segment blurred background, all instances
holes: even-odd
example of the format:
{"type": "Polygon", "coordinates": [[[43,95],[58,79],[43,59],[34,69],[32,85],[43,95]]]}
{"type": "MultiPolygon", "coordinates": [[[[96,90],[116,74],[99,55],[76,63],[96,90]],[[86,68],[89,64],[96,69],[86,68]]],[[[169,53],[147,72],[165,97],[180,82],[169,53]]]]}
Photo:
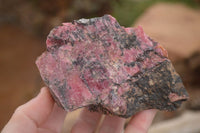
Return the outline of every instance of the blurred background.
{"type": "MultiPolygon", "coordinates": [[[[36,59],[45,49],[45,45],[46,37],[51,29],[56,26],[61,24],[62,22],[66,22],[81,18],[88,18],[102,16],[105,14],[111,14],[118,20],[121,25],[128,27],[141,25],[146,33],[155,40],[159,42],[168,50],[170,59],[171,59],[177,71],[181,76],[188,91],[190,96],[190,100],[184,103],[181,108],[174,112],[159,112],[157,115],[149,132],[154,133],[200,133],[200,53],[200,0],[49,0],[48,2],[43,0],[0,0],[0,130],[6,124],[16,107],[26,102],[35,96],[39,92],[40,88],[44,85],[41,79],[35,64],[36,59]]],[[[68,133],[72,125],[76,119],[80,111],[80,110],[70,113],[67,117],[63,128],[63,132],[68,133]]]]}

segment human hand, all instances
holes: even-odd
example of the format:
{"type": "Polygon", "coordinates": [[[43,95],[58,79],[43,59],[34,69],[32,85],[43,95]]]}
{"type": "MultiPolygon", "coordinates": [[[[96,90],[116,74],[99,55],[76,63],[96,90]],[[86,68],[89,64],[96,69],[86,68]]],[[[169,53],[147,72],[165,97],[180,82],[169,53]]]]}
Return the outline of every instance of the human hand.
{"type": "MultiPolygon", "coordinates": [[[[25,104],[18,107],[9,121],[2,131],[2,133],[60,133],[62,128],[63,123],[66,115],[65,111],[57,106],[53,100],[47,88],[45,86],[41,91],[38,96],[33,99],[25,104]]],[[[83,109],[78,119],[72,129],[71,133],[93,133],[95,130],[101,117],[101,114],[96,112],[90,112],[86,109],[83,109]]],[[[146,133],[155,115],[156,110],[148,110],[140,112],[132,117],[124,132],[125,133],[146,133]]],[[[99,133],[122,133],[124,129],[125,119],[119,117],[113,116],[106,116],[99,128],[99,133]]]]}
{"type": "MultiPolygon", "coordinates": [[[[126,119],[115,116],[112,116],[106,115],[98,129],[98,133],[147,133],[150,126],[155,115],[157,111],[158,110],[152,109],[148,110],[145,110],[138,113],[131,118],[125,129],[124,128],[125,123],[126,119]]],[[[95,130],[96,132],[96,128],[102,115],[99,113],[95,112],[91,112],[86,109],[85,109],[81,112],[80,116],[74,125],[72,129],[71,133],[94,133],[95,130]]]]}
{"type": "Polygon", "coordinates": [[[2,131],[2,133],[59,133],[61,130],[66,113],[67,112],[57,106],[52,98],[48,88],[44,87],[43,87],[38,95],[34,98],[28,102],[23,105],[19,106],[15,111],[13,115],[7,124],[2,131]]]}

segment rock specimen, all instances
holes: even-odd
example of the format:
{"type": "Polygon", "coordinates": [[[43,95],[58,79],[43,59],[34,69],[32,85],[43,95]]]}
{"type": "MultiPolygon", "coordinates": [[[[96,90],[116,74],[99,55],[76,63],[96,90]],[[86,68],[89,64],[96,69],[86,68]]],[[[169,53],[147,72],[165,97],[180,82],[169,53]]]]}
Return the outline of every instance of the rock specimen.
{"type": "Polygon", "coordinates": [[[182,101],[187,100],[188,95],[179,76],[175,71],[171,63],[167,57],[167,51],[159,44],[155,42],[144,33],[141,27],[133,28],[123,28],[111,15],[106,15],[102,17],[89,19],[82,19],[69,23],[63,23],[63,26],[58,26],[51,31],[47,38],[47,51],[42,54],[37,60],[36,62],[43,80],[49,88],[56,102],[67,111],[72,111],[78,108],[87,106],[92,111],[98,111],[106,114],[110,114],[125,117],[129,117],[142,110],[154,108],[164,110],[172,111],[181,105],[182,101]]]}

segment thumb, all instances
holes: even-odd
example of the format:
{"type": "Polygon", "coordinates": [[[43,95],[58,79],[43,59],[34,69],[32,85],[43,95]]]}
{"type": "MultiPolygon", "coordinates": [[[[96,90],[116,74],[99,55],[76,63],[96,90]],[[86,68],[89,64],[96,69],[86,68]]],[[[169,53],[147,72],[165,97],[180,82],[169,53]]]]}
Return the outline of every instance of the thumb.
{"type": "Polygon", "coordinates": [[[13,115],[7,124],[2,131],[2,133],[7,133],[7,132],[11,133],[22,132],[20,133],[26,132],[30,132],[30,131],[34,132],[34,130],[36,130],[38,126],[39,125],[45,121],[47,119],[53,108],[54,102],[49,91],[47,87],[43,87],[38,95],[34,98],[28,102],[23,105],[19,106],[15,111],[13,115]]]}

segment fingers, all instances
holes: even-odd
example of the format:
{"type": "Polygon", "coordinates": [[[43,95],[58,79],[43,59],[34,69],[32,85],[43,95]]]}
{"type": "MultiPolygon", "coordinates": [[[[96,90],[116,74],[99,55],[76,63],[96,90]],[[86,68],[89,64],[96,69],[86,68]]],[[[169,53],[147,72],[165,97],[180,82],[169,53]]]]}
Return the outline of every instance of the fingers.
{"type": "Polygon", "coordinates": [[[158,110],[152,109],[148,110],[147,110],[140,112],[131,118],[131,119],[125,131],[125,133],[147,133],[148,129],[150,126],[155,115],[157,111],[158,110]]]}
{"type": "MultiPolygon", "coordinates": [[[[61,127],[65,118],[66,112],[57,106],[54,102],[48,90],[48,88],[42,88],[41,91],[38,96],[33,99],[25,104],[21,106],[17,109],[8,123],[2,131],[2,133],[7,133],[7,132],[11,133],[13,132],[17,133],[28,132],[32,133],[37,132],[38,127],[42,127],[38,129],[50,129],[49,131],[55,132],[59,132],[61,131],[61,127]]],[[[83,109],[81,113],[79,118],[75,124],[72,129],[72,133],[90,133],[94,132],[98,124],[101,117],[101,114],[96,112],[91,112],[86,109],[83,109]]],[[[125,133],[146,133],[156,113],[156,110],[147,110],[139,113],[132,118],[129,123],[126,129],[125,133]]],[[[99,133],[105,133],[110,132],[121,133],[123,130],[123,128],[125,120],[121,118],[114,116],[116,117],[110,116],[106,116],[99,129],[99,133]]]]}
{"type": "Polygon", "coordinates": [[[59,106],[55,103],[52,111],[45,123],[40,127],[44,128],[52,130],[50,131],[58,132],[60,133],[65,119],[67,112],[63,109],[59,107],[57,107],[59,106]]]}
{"type": "Polygon", "coordinates": [[[124,128],[125,119],[115,116],[106,116],[101,126],[100,125],[99,133],[122,133],[124,128]]]}
{"type": "Polygon", "coordinates": [[[25,104],[17,108],[16,113],[19,112],[21,112],[32,120],[38,125],[39,125],[45,121],[47,119],[53,108],[54,102],[49,91],[47,87],[43,87],[41,90],[41,91],[38,96],[33,99],[25,104]]]}
{"type": "Polygon", "coordinates": [[[6,126],[5,125],[4,131],[10,131],[10,133],[13,131],[16,133],[21,132],[26,132],[27,129],[27,132],[35,130],[41,123],[45,121],[51,112],[54,103],[48,90],[45,86],[44,88],[41,89],[41,91],[38,96],[37,96],[33,99],[25,104],[18,107],[10,120],[6,126]],[[27,128],[24,128],[25,127],[27,128]]]}
{"type": "MultiPolygon", "coordinates": [[[[71,133],[92,133],[94,132],[96,128],[99,123],[100,117],[101,119],[101,114],[96,112],[91,112],[86,109],[82,109],[84,110],[82,111],[79,118],[73,127],[71,133]]],[[[101,125],[99,129],[99,133],[112,133],[110,132],[117,133],[122,133],[124,127],[125,119],[115,116],[106,116],[101,125]]]]}
{"type": "MultiPolygon", "coordinates": [[[[146,110],[139,113],[132,117],[125,131],[125,133],[147,133],[148,129],[151,124],[154,117],[157,111],[153,109],[149,110],[146,110]]],[[[73,126],[72,131],[71,133],[80,133],[78,132],[87,133],[93,133],[95,130],[97,125],[98,125],[101,115],[98,113],[94,112],[90,112],[86,109],[84,109],[81,113],[80,117],[77,121],[75,125],[73,126]]],[[[99,133],[112,133],[110,132],[117,133],[122,133],[124,128],[125,119],[115,116],[106,116],[101,125],[99,129],[99,133]]]]}
{"type": "Polygon", "coordinates": [[[80,116],[72,128],[72,129],[71,133],[93,133],[95,131],[96,127],[98,124],[101,117],[101,114],[96,112],[91,112],[86,109],[83,109],[80,115],[80,116]]]}

